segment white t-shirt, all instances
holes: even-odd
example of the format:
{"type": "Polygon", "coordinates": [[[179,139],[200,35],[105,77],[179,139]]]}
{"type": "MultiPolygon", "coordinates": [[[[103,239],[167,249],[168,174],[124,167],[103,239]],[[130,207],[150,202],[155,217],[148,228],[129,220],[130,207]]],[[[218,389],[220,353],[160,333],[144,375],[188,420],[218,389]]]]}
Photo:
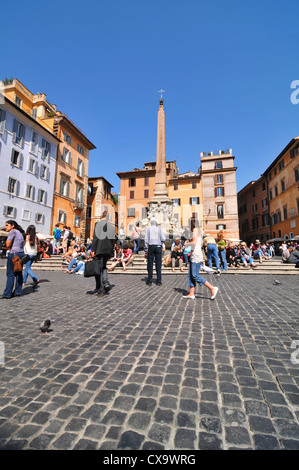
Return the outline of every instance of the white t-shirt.
{"type": "Polygon", "coordinates": [[[202,244],[202,234],[197,230],[199,229],[195,229],[197,233],[195,234],[197,235],[196,242],[194,248],[195,249],[191,251],[191,262],[195,263],[199,263],[203,261],[202,244]]]}

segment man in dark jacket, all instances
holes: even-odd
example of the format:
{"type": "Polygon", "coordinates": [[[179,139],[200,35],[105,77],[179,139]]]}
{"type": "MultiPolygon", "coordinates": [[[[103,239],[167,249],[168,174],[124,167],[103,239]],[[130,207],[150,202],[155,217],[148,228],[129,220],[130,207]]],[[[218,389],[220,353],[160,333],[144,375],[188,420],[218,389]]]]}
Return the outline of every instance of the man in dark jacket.
{"type": "Polygon", "coordinates": [[[115,242],[115,227],[108,221],[107,216],[107,211],[104,211],[100,221],[96,223],[94,233],[93,239],[91,247],[91,253],[99,263],[100,270],[100,274],[95,276],[96,282],[96,289],[93,295],[101,296],[107,294],[110,290],[111,287],[108,281],[108,274],[106,264],[109,259],[113,254],[113,250],[115,242]]]}

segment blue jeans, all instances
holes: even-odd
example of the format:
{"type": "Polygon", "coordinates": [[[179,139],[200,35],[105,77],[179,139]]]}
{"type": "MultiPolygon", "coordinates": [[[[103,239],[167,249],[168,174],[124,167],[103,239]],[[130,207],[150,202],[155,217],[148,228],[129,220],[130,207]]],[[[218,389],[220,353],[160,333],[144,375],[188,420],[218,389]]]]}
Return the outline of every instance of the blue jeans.
{"type": "Polygon", "coordinates": [[[75,258],[73,258],[70,262],[67,269],[70,270],[72,269],[72,267],[77,265],[77,259],[75,258]]]}
{"type": "Polygon", "coordinates": [[[200,286],[201,286],[205,284],[207,281],[206,279],[199,275],[200,268],[202,263],[193,263],[190,259],[189,261],[188,280],[188,286],[191,287],[195,287],[197,282],[200,286]]]}
{"type": "Polygon", "coordinates": [[[248,257],[247,260],[245,257],[241,257],[242,262],[249,263],[251,264],[255,262],[254,261],[252,257],[248,257]]]}
{"type": "Polygon", "coordinates": [[[137,254],[140,248],[141,241],[140,238],[136,238],[134,241],[134,249],[133,253],[135,254],[136,252],[137,254]]]}
{"type": "Polygon", "coordinates": [[[23,284],[25,284],[27,280],[28,274],[35,282],[37,279],[37,277],[33,271],[32,272],[31,266],[33,262],[36,257],[37,256],[30,256],[30,259],[25,265],[24,273],[23,278],[23,284]]]}
{"type": "Polygon", "coordinates": [[[15,273],[14,272],[14,265],[12,261],[13,257],[16,255],[20,257],[24,256],[24,252],[20,252],[16,253],[9,253],[7,259],[7,265],[6,274],[7,278],[5,290],[4,289],[3,295],[4,297],[9,298],[13,295],[14,283],[15,285],[14,295],[20,296],[22,291],[23,276],[23,272],[22,271],[15,273]]]}
{"type": "Polygon", "coordinates": [[[219,261],[217,245],[215,244],[208,244],[207,247],[207,256],[209,267],[212,268],[212,258],[214,258],[216,266],[217,269],[220,270],[220,265],[219,261]]]}
{"type": "Polygon", "coordinates": [[[220,259],[223,270],[227,271],[228,269],[226,257],[226,249],[222,250],[221,252],[221,250],[219,251],[220,259]]]}
{"type": "Polygon", "coordinates": [[[85,268],[85,263],[83,261],[79,261],[77,265],[73,270],[73,272],[84,272],[85,268]]]}
{"type": "Polygon", "coordinates": [[[155,262],[157,277],[157,283],[159,284],[161,283],[161,279],[162,257],[162,248],[161,246],[153,245],[149,245],[148,248],[148,259],[147,263],[148,279],[147,283],[152,283],[153,273],[153,264],[155,260],[155,262]]]}

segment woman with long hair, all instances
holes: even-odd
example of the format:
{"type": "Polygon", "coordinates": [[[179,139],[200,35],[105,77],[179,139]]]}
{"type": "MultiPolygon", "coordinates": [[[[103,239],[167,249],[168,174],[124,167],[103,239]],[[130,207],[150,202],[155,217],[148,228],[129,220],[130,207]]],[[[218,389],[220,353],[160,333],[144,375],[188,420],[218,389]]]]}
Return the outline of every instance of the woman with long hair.
{"type": "Polygon", "coordinates": [[[193,237],[189,242],[185,242],[186,245],[191,245],[191,254],[189,260],[188,283],[190,289],[189,294],[182,297],[185,299],[195,299],[195,287],[197,282],[200,286],[205,285],[211,292],[211,300],[215,299],[219,288],[212,285],[204,278],[199,274],[200,269],[203,261],[202,246],[203,235],[199,229],[197,219],[191,219],[191,230],[193,237]]]}
{"type": "Polygon", "coordinates": [[[37,254],[37,248],[39,244],[39,241],[36,235],[36,229],[34,225],[29,225],[26,231],[25,245],[24,250],[25,254],[29,255],[29,261],[25,265],[23,280],[23,285],[25,287],[28,275],[32,278],[33,282],[32,287],[35,288],[39,282],[37,277],[31,268],[32,263],[36,260],[37,254]]]}
{"type": "Polygon", "coordinates": [[[24,256],[24,241],[25,235],[24,231],[20,225],[14,220],[9,219],[5,224],[5,229],[8,234],[6,242],[6,247],[9,252],[7,256],[7,265],[6,274],[7,278],[6,282],[6,286],[2,295],[2,299],[9,299],[12,297],[16,297],[21,296],[22,288],[23,277],[22,266],[16,270],[14,269],[15,265],[15,260],[24,256]]]}

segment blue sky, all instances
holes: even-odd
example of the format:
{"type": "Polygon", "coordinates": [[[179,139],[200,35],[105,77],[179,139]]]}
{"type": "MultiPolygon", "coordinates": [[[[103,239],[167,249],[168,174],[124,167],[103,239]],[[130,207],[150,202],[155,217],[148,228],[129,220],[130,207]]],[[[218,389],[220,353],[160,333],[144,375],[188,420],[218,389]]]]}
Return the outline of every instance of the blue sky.
{"type": "Polygon", "coordinates": [[[166,160],[176,160],[180,172],[197,171],[200,165],[200,152],[232,148],[237,168],[237,186],[239,191],[251,180],[256,180],[293,137],[299,135],[299,105],[291,104],[291,82],[299,80],[298,51],[298,2],[294,0],[235,1],[169,0],[91,0],[85,4],[76,0],[54,0],[46,2],[16,0],[6,3],[1,25],[1,79],[16,77],[34,93],[41,92],[84,131],[97,148],[90,152],[89,176],[105,176],[118,192],[119,182],[116,172],[143,167],[144,162],[155,160],[157,115],[160,95],[156,92],[163,87],[166,122],[166,160]]]}

